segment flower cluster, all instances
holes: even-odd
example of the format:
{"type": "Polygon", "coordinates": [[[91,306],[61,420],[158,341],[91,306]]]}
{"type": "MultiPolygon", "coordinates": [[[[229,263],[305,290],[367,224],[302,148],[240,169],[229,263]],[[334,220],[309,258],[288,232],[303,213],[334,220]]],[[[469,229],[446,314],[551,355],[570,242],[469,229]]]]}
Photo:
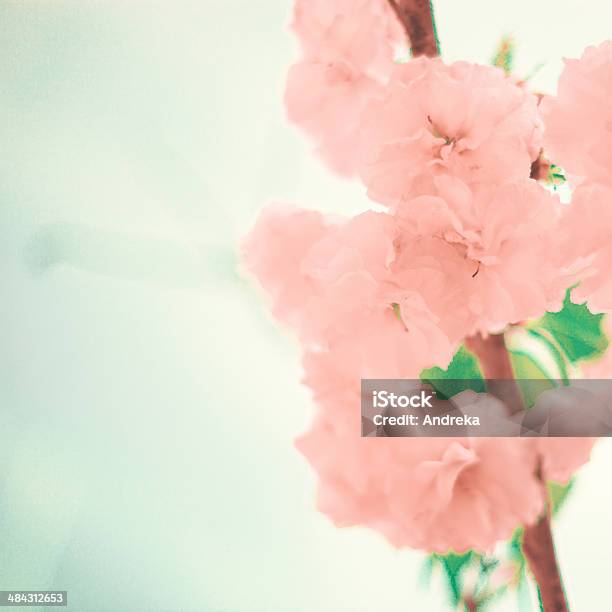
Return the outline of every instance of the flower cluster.
{"type": "Polygon", "coordinates": [[[453,439],[443,438],[361,438],[358,414],[360,386],[336,355],[307,353],[305,360],[306,382],[313,390],[319,409],[310,431],[297,440],[297,445],[319,474],[318,507],[339,526],[362,525],[381,531],[395,547],[407,546],[445,553],[450,548],[460,552],[469,549],[490,550],[495,542],[510,536],[517,525],[534,521],[542,507],[542,491],[533,475],[536,459],[533,446],[528,440],[496,438],[453,439]]]}
{"type": "Polygon", "coordinates": [[[244,262],[270,296],[275,317],[295,329],[304,349],[305,383],[311,388],[319,409],[311,430],[298,440],[298,447],[320,475],[319,507],[339,525],[367,525],[383,533],[395,545],[437,550],[489,549],[521,524],[531,523],[542,509],[544,498],[537,472],[565,481],[588,457],[592,441],[485,439],[380,439],[359,437],[360,378],[418,378],[424,367],[446,366],[466,336],[499,332],[505,327],[559,308],[567,287],[581,279],[580,294],[602,308],[612,309],[612,283],[605,270],[612,211],[607,202],[612,190],[611,165],[605,161],[607,138],[591,132],[579,155],[565,130],[572,116],[583,111],[582,95],[594,105],[604,101],[599,83],[588,90],[579,88],[594,74],[612,74],[612,53],[609,46],[587,52],[581,63],[569,63],[557,100],[545,100],[545,143],[569,171],[585,176],[594,167],[593,183],[581,184],[569,208],[529,174],[542,148],[543,123],[537,98],[497,68],[423,58],[400,64],[392,63],[402,32],[387,4],[381,0],[296,0],[294,23],[305,58],[291,69],[286,96],[290,116],[315,137],[320,151],[336,169],[358,173],[373,200],[386,206],[382,212],[369,211],[352,218],[329,217],[313,211],[277,205],[264,210],[244,244],[244,262]]]}

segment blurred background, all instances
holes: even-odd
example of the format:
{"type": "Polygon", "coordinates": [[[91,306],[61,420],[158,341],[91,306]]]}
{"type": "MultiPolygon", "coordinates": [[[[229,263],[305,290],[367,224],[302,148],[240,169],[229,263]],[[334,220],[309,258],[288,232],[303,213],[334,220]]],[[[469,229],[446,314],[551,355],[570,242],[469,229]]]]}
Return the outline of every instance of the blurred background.
{"type": "MultiPolygon", "coordinates": [[[[314,508],[314,476],[293,447],[293,438],[306,428],[313,412],[308,393],[300,385],[299,352],[289,333],[279,331],[237,264],[236,246],[265,202],[284,200],[329,211],[354,212],[368,206],[360,186],[330,175],[311,153],[309,144],[285,120],[282,101],[284,75],[298,50],[286,30],[291,0],[110,1],[1,1],[0,6],[0,109],[2,120],[0,171],[0,269],[5,288],[0,310],[0,589],[68,589],[70,609],[81,611],[193,610],[212,611],[435,611],[448,609],[442,582],[434,580],[429,590],[421,585],[422,553],[393,550],[379,535],[361,528],[338,530],[314,508]]],[[[610,3],[549,0],[503,2],[436,0],[435,7],[444,59],[489,62],[503,34],[515,37],[517,74],[531,74],[535,89],[552,93],[565,56],[577,57],[585,46],[610,38],[610,3]]],[[[612,544],[610,473],[612,446],[608,440],[597,445],[591,464],[584,468],[556,526],[559,555],[572,608],[578,612],[608,609],[609,579],[604,553],[612,544]]],[[[493,609],[516,610],[516,602],[509,598],[493,609]]]]}

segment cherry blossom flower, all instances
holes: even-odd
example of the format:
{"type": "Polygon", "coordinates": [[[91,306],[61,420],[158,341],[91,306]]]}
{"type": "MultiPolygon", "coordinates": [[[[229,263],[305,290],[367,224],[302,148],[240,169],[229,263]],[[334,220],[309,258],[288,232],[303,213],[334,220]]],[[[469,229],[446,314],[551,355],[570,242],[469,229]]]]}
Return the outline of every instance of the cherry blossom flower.
{"type": "Polygon", "coordinates": [[[608,41],[596,47],[592,46],[587,48],[580,59],[566,59],[564,70],[559,80],[557,97],[545,97],[541,106],[546,125],[544,143],[549,157],[579,181],[584,178],[612,185],[612,108],[610,104],[610,89],[612,82],[612,41],[608,41]]]}
{"type": "Polygon", "coordinates": [[[257,278],[262,287],[270,295],[273,315],[287,324],[298,324],[302,304],[312,293],[309,278],[300,271],[301,262],[312,245],[326,233],[323,215],[317,212],[280,205],[274,205],[266,208],[262,211],[254,227],[244,241],[242,247],[244,260],[247,267],[257,278]]]}
{"type": "Polygon", "coordinates": [[[509,537],[518,525],[533,522],[543,507],[542,489],[535,476],[536,458],[531,440],[500,438],[361,438],[358,418],[360,395],[358,378],[347,377],[337,356],[329,354],[309,354],[305,360],[306,382],[312,389],[319,408],[312,428],[295,443],[318,473],[318,507],[339,526],[364,525],[379,531],[396,547],[408,546],[438,552],[475,550],[490,551],[496,542],[509,537]]]}
{"type": "Polygon", "coordinates": [[[294,122],[310,135],[316,144],[316,151],[334,171],[344,175],[354,174],[360,160],[359,137],[359,122],[366,106],[370,100],[379,90],[381,86],[377,81],[365,75],[345,61],[326,62],[318,60],[304,60],[293,65],[288,72],[285,96],[285,102],[289,119],[294,122]]]}
{"type": "Polygon", "coordinates": [[[397,51],[407,46],[405,34],[387,0],[295,0],[292,27],[307,59],[316,58],[325,62],[343,61],[365,75],[378,79],[389,75],[392,69],[395,55],[397,51]]]}
{"type": "Polygon", "coordinates": [[[468,183],[488,181],[494,183],[529,177],[531,164],[540,151],[541,130],[536,97],[514,83],[498,68],[459,62],[447,66],[439,59],[421,58],[396,66],[381,98],[373,100],[364,114],[361,138],[362,162],[360,173],[373,200],[392,205],[413,197],[416,192],[423,192],[423,181],[434,174],[449,173],[468,183]]]}
{"type": "Polygon", "coordinates": [[[316,144],[316,150],[335,171],[346,175],[353,174],[357,168],[360,117],[368,101],[379,92],[382,85],[386,83],[394,65],[394,58],[399,49],[406,48],[405,34],[386,0],[296,0],[292,26],[300,42],[304,57],[290,68],[286,85],[285,102],[289,118],[308,133],[316,144]]]}
{"type": "Polygon", "coordinates": [[[508,325],[559,308],[567,282],[554,257],[558,247],[557,226],[561,217],[561,206],[557,198],[530,179],[498,185],[478,186],[472,190],[458,180],[441,176],[435,179],[437,194],[406,200],[394,209],[398,225],[394,269],[399,287],[418,287],[429,306],[440,321],[440,326],[451,339],[460,341],[476,332],[496,332],[508,325]]]}
{"type": "Polygon", "coordinates": [[[604,312],[612,310],[612,276],[609,269],[612,258],[612,243],[609,238],[612,231],[612,186],[608,187],[592,183],[584,183],[575,190],[572,201],[563,218],[561,234],[564,260],[572,279],[581,283],[572,291],[572,299],[578,303],[587,302],[591,312],[604,312]]]}
{"type": "Polygon", "coordinates": [[[273,311],[280,320],[293,326],[306,346],[334,347],[346,339],[362,348],[353,350],[381,359],[385,349],[380,340],[384,336],[400,353],[408,371],[417,376],[422,368],[445,364],[464,338],[479,331],[488,333],[560,305],[566,284],[550,253],[555,253],[560,205],[556,197],[531,180],[472,190],[456,179],[441,175],[435,179],[437,195],[419,196],[396,207],[390,213],[369,211],[353,218],[328,218],[301,209],[265,210],[245,244],[245,260],[273,299],[273,311]]]}
{"type": "Polygon", "coordinates": [[[248,268],[257,275],[273,302],[273,311],[280,320],[293,326],[306,347],[346,349],[345,362],[358,370],[369,363],[368,372],[389,375],[390,368],[401,377],[416,377],[423,368],[449,361],[456,348],[444,333],[416,287],[397,289],[390,265],[394,259],[395,221],[388,213],[367,212],[350,219],[328,218],[302,210],[276,208],[265,210],[244,245],[244,257],[248,268]],[[389,363],[402,364],[399,369],[389,363]]]}
{"type": "Polygon", "coordinates": [[[596,439],[588,437],[569,437],[549,438],[543,437],[537,439],[536,450],[542,461],[542,471],[546,478],[561,483],[566,484],[578,469],[588,462],[596,439]]]}
{"type": "MultiPolygon", "coordinates": [[[[408,546],[437,552],[489,551],[500,541],[508,538],[518,526],[531,524],[543,509],[544,488],[538,474],[539,467],[544,478],[566,483],[578,468],[588,461],[595,439],[586,438],[362,438],[358,419],[360,400],[359,378],[369,376],[369,370],[359,370],[354,360],[347,366],[345,359],[349,352],[337,353],[333,351],[306,354],[304,362],[306,374],[304,382],[310,387],[318,407],[311,429],[297,440],[296,445],[312,465],[319,477],[317,500],[318,508],[332,519],[337,526],[367,526],[380,532],[396,547],[408,546]]],[[[467,393],[462,405],[470,401],[498,401],[488,396],[467,393]]],[[[397,372],[386,363],[387,373],[397,372]]]]}

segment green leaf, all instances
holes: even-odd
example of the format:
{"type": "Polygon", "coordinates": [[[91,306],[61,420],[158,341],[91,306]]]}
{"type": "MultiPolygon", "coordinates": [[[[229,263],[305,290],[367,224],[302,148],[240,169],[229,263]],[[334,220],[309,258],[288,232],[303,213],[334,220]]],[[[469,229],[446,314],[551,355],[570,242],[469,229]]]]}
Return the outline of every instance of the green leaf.
{"type": "Polygon", "coordinates": [[[562,310],[556,313],[548,313],[531,326],[535,329],[540,327],[550,332],[568,357],[572,362],[595,357],[603,353],[608,345],[608,341],[602,329],[601,323],[603,314],[592,314],[585,304],[574,304],[570,299],[569,290],[565,298],[562,310]]]}
{"type": "Polygon", "coordinates": [[[463,569],[472,559],[473,553],[470,551],[464,554],[447,553],[446,555],[434,554],[433,558],[440,562],[444,570],[448,583],[450,597],[453,606],[457,606],[462,598],[462,580],[461,573],[463,569]]]}
{"type": "Polygon", "coordinates": [[[491,62],[495,66],[503,69],[507,75],[511,73],[513,68],[515,49],[515,44],[513,38],[509,36],[504,36],[501,40],[491,62]]]}
{"type": "Polygon", "coordinates": [[[554,360],[559,372],[562,381],[566,385],[569,381],[570,377],[568,369],[569,359],[564,353],[562,347],[560,347],[553,336],[548,332],[540,328],[539,330],[535,329],[528,329],[527,331],[531,336],[535,338],[545,346],[549,354],[554,360]]]}
{"type": "Polygon", "coordinates": [[[434,388],[439,396],[445,398],[449,398],[466,389],[471,389],[477,392],[485,392],[485,385],[481,371],[476,357],[464,347],[462,345],[457,352],[446,370],[436,367],[426,369],[421,372],[421,381],[430,383],[434,388]]]}
{"type": "Polygon", "coordinates": [[[521,351],[512,351],[510,354],[515,377],[519,383],[521,379],[532,380],[545,380],[549,378],[548,374],[540,364],[529,353],[521,351]]]}
{"type": "Polygon", "coordinates": [[[400,306],[397,302],[392,304],[393,311],[397,319],[401,324],[404,329],[407,330],[407,328],[402,318],[400,306]]]}
{"type": "Polygon", "coordinates": [[[561,508],[565,502],[574,485],[574,481],[572,478],[566,485],[549,481],[547,484],[549,500],[550,500],[552,514],[555,515],[561,508]]]}
{"type": "Polygon", "coordinates": [[[517,385],[520,388],[524,403],[526,407],[530,407],[534,405],[537,399],[542,392],[556,387],[555,383],[551,381],[547,373],[531,355],[525,352],[513,351],[510,354],[517,385]]]}
{"type": "Polygon", "coordinates": [[[510,558],[518,562],[522,565],[520,566],[524,565],[525,561],[521,545],[523,533],[523,528],[519,526],[514,532],[508,544],[508,554],[510,558]]]}
{"type": "Polygon", "coordinates": [[[423,587],[428,588],[430,587],[431,579],[433,572],[436,559],[434,555],[430,555],[426,557],[419,573],[419,582],[423,587]]]}
{"type": "Polygon", "coordinates": [[[554,164],[550,164],[549,168],[547,173],[546,182],[555,188],[555,189],[564,184],[567,180],[564,171],[558,166],[554,164]]]}

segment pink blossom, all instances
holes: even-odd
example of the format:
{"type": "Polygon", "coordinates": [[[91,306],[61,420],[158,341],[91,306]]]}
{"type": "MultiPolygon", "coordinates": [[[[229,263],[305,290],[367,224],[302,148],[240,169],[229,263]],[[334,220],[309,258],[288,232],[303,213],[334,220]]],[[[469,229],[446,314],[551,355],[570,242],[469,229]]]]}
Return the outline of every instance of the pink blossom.
{"type": "Polygon", "coordinates": [[[495,332],[512,323],[543,314],[546,310],[559,308],[567,282],[553,256],[558,248],[557,225],[560,219],[561,206],[558,200],[534,181],[528,179],[494,186],[475,186],[471,189],[456,179],[440,176],[434,180],[437,194],[407,199],[395,208],[398,230],[396,240],[396,255],[393,267],[398,287],[417,287],[440,322],[440,326],[451,339],[460,341],[476,332],[495,332]]]}
{"type": "Polygon", "coordinates": [[[408,546],[438,552],[476,550],[490,550],[496,542],[508,538],[516,527],[533,522],[543,507],[542,489],[534,475],[536,462],[531,440],[499,438],[450,439],[446,438],[361,438],[358,418],[360,402],[358,377],[347,377],[340,368],[341,360],[330,354],[316,355],[310,354],[305,361],[307,383],[313,390],[319,409],[311,430],[297,441],[297,445],[319,475],[318,507],[339,526],[364,525],[383,533],[395,547],[408,546]]]}
{"type": "Polygon", "coordinates": [[[304,57],[290,68],[286,85],[285,102],[289,118],[303,129],[316,142],[316,150],[335,171],[347,175],[353,174],[357,168],[360,117],[367,103],[386,82],[393,68],[396,51],[406,47],[406,38],[401,26],[386,0],[296,0],[292,27],[300,42],[304,57]]]}
{"type": "Polygon", "coordinates": [[[280,320],[293,326],[306,347],[344,351],[344,362],[354,371],[367,371],[369,376],[417,377],[423,368],[448,362],[456,348],[440,328],[437,320],[421,296],[418,287],[397,288],[390,266],[394,258],[395,227],[393,217],[386,213],[368,212],[349,219],[327,219],[308,211],[272,208],[264,212],[243,246],[246,266],[255,273],[273,301],[273,311],[280,320]]]}
{"type": "Polygon", "coordinates": [[[574,193],[571,204],[567,209],[563,219],[561,236],[563,248],[564,261],[572,278],[581,282],[572,292],[572,299],[578,303],[587,302],[591,312],[602,312],[612,310],[612,276],[610,272],[610,263],[612,259],[612,242],[610,238],[612,230],[612,188],[591,183],[584,183],[578,187],[574,193]]]}
{"type": "Polygon", "coordinates": [[[550,158],[573,176],[612,184],[612,107],[610,103],[610,94],[612,86],[612,42],[608,41],[596,47],[592,46],[587,48],[579,60],[566,59],[564,70],[559,80],[557,97],[546,97],[541,104],[546,126],[544,137],[545,147],[550,158]]]}
{"type": "Polygon", "coordinates": [[[398,20],[386,0],[295,0],[292,28],[300,41],[306,59],[316,58],[325,62],[343,61],[365,75],[378,79],[388,76],[392,68],[395,54],[398,49],[407,47],[405,34],[398,20]]]}
{"type": "Polygon", "coordinates": [[[242,244],[243,258],[248,269],[257,277],[260,284],[271,298],[273,314],[280,320],[289,324],[297,324],[303,303],[312,293],[311,281],[300,269],[302,259],[313,244],[325,234],[325,223],[322,215],[317,212],[277,205],[265,208],[261,213],[254,227],[242,244]]]}
{"type": "Polygon", "coordinates": [[[423,193],[423,180],[428,187],[428,177],[443,172],[449,173],[469,184],[486,181],[494,183],[529,177],[531,162],[537,157],[540,147],[540,124],[535,96],[513,83],[500,69],[459,62],[447,66],[439,59],[420,58],[395,67],[389,83],[380,98],[373,100],[364,114],[361,138],[362,157],[361,175],[371,198],[386,204],[395,204],[414,197],[415,191],[423,193]]]}
{"type": "Polygon", "coordinates": [[[297,209],[265,210],[245,244],[245,261],[273,299],[273,311],[279,319],[295,328],[305,345],[320,347],[338,346],[346,339],[362,348],[352,350],[356,356],[362,351],[382,360],[385,349],[382,338],[397,346],[398,357],[405,365],[404,376],[419,375],[420,369],[436,364],[444,366],[463,338],[477,332],[491,332],[559,306],[566,286],[565,279],[551,254],[558,248],[555,228],[561,212],[558,199],[532,180],[471,189],[457,179],[444,176],[435,178],[436,195],[415,197],[387,213],[370,211],[349,219],[327,217],[297,209]]]}
{"type": "Polygon", "coordinates": [[[547,479],[566,484],[579,468],[589,461],[590,455],[597,438],[586,437],[573,437],[545,438],[537,438],[536,451],[541,458],[543,473],[547,479]]]}
{"type": "Polygon", "coordinates": [[[328,164],[332,169],[341,174],[348,175],[354,173],[359,161],[359,121],[365,107],[369,101],[381,87],[377,81],[365,75],[344,61],[328,62],[312,59],[298,62],[291,67],[288,74],[285,95],[285,102],[289,119],[301,127],[316,142],[316,151],[328,164]]]}
{"type": "Polygon", "coordinates": [[[559,201],[535,182],[527,179],[497,186],[468,185],[443,174],[432,179],[433,194],[404,201],[387,212],[367,212],[352,218],[329,218],[305,210],[275,207],[264,211],[244,246],[245,261],[270,295],[276,317],[295,328],[305,348],[306,383],[313,391],[319,410],[312,429],[297,444],[319,474],[319,507],[339,525],[365,525],[381,531],[395,546],[411,546],[435,551],[476,549],[485,550],[510,535],[516,526],[534,520],[542,506],[542,490],[535,474],[539,453],[543,453],[545,474],[564,479],[582,460],[584,447],[574,444],[564,456],[556,442],[506,439],[361,439],[359,430],[360,378],[417,378],[424,367],[436,364],[445,366],[461,340],[475,330],[485,330],[540,313],[563,294],[557,266],[548,263],[547,255],[556,245],[555,225],[560,217],[559,201]]]}

